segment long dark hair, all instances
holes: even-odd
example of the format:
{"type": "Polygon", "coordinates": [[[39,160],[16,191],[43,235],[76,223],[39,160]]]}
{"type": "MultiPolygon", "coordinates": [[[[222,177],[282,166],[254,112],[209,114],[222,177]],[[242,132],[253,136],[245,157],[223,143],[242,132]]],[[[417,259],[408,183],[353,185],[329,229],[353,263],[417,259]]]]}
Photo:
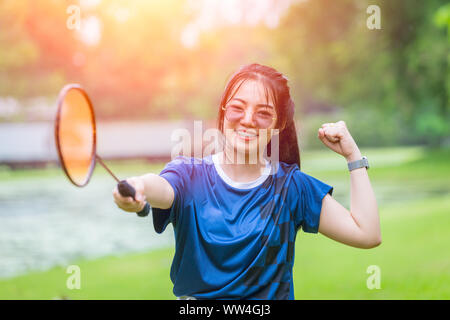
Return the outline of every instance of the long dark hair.
{"type": "MultiPolygon", "coordinates": [[[[297,134],[294,119],[294,114],[295,106],[290,94],[290,90],[288,84],[288,79],[281,73],[270,67],[254,63],[240,67],[232,76],[226,86],[221,98],[217,123],[218,129],[223,132],[224,113],[223,109],[226,105],[233,97],[245,81],[250,80],[260,81],[263,85],[267,101],[269,101],[269,94],[274,102],[277,115],[276,129],[279,129],[279,161],[289,164],[297,164],[300,169],[300,152],[297,139],[297,134]]],[[[269,157],[273,139],[267,144],[267,153],[269,157]]]]}

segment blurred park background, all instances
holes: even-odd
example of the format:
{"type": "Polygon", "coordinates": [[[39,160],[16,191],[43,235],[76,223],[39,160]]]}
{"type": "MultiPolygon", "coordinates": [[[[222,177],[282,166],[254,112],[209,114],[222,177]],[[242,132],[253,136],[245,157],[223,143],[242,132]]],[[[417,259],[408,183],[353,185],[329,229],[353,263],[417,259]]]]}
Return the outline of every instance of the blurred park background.
{"type": "Polygon", "coordinates": [[[271,66],[288,76],[295,104],[303,171],[333,186],[335,198],[348,208],[350,203],[350,182],[345,160],[324,147],[317,137],[317,130],[322,123],[344,120],[361,150],[370,160],[369,174],[380,209],[383,243],[375,249],[363,250],[344,246],[322,236],[298,233],[294,278],[296,299],[450,299],[450,5],[445,0],[339,0],[166,0],[162,1],[86,0],[2,0],[0,4],[0,299],[174,299],[169,274],[174,242],[171,229],[159,236],[154,232],[151,219],[121,212],[114,204],[111,193],[115,183],[102,168],[97,168],[88,186],[80,190],[71,185],[58,166],[54,144],[53,127],[58,92],[67,83],[79,83],[86,89],[93,102],[98,123],[98,151],[120,178],[152,172],[159,173],[170,158],[171,132],[179,127],[192,130],[194,121],[202,121],[204,129],[215,125],[219,101],[228,77],[241,65],[254,62],[271,66]],[[73,264],[81,267],[81,289],[70,290],[66,285],[68,266],[73,264]],[[380,266],[381,289],[367,288],[367,268],[372,265],[380,266]],[[380,8],[380,29],[369,28],[372,12],[366,12],[371,4],[380,8]]]}

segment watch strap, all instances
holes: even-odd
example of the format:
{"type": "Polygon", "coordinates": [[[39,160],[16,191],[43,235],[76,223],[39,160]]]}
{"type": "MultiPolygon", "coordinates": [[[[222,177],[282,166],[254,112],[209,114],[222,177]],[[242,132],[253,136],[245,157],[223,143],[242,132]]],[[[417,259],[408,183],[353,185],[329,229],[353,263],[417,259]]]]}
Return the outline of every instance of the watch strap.
{"type": "Polygon", "coordinates": [[[348,167],[349,171],[351,171],[359,168],[366,167],[366,169],[369,169],[369,165],[368,160],[366,156],[363,156],[362,159],[354,161],[348,163],[348,167]]]}

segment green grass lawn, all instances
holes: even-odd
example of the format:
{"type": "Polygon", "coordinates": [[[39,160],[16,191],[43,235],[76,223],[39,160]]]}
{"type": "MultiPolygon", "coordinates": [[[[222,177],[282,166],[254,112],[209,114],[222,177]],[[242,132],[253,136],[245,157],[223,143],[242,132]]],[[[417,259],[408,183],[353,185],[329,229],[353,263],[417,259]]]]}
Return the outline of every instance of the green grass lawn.
{"type": "MultiPolygon", "coordinates": [[[[333,241],[319,234],[308,234],[301,232],[297,235],[294,275],[295,299],[450,299],[450,194],[448,181],[450,181],[450,151],[425,151],[419,148],[395,148],[397,149],[361,150],[372,159],[380,159],[371,162],[372,167],[368,172],[377,197],[380,210],[383,242],[379,247],[369,250],[352,248],[333,241]],[[369,276],[366,269],[372,265],[378,266],[381,273],[381,289],[367,289],[366,282],[369,276]],[[391,161],[384,160],[388,154],[391,161]]],[[[169,273],[174,248],[167,248],[140,254],[133,254],[117,257],[107,257],[96,260],[73,262],[81,268],[81,289],[69,290],[66,285],[67,277],[66,268],[58,267],[48,271],[28,274],[0,281],[0,299],[50,299],[62,297],[73,299],[174,299],[169,273]]],[[[349,200],[349,177],[344,162],[327,151],[309,154],[304,157],[304,171],[336,187],[337,198],[344,203],[349,200]],[[330,158],[326,167],[313,165],[324,158],[330,158]]]]}

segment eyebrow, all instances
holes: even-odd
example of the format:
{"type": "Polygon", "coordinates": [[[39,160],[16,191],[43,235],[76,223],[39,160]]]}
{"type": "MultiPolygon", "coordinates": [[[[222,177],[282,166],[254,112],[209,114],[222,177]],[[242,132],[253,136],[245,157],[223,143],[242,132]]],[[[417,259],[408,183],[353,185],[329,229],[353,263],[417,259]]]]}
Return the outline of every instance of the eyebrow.
{"type": "MultiPolygon", "coordinates": [[[[260,107],[267,107],[273,109],[275,108],[271,105],[265,104],[258,104],[255,106],[260,107]]],[[[248,103],[244,100],[239,98],[234,98],[231,100],[237,100],[241,102],[246,105],[248,103]]]]}

